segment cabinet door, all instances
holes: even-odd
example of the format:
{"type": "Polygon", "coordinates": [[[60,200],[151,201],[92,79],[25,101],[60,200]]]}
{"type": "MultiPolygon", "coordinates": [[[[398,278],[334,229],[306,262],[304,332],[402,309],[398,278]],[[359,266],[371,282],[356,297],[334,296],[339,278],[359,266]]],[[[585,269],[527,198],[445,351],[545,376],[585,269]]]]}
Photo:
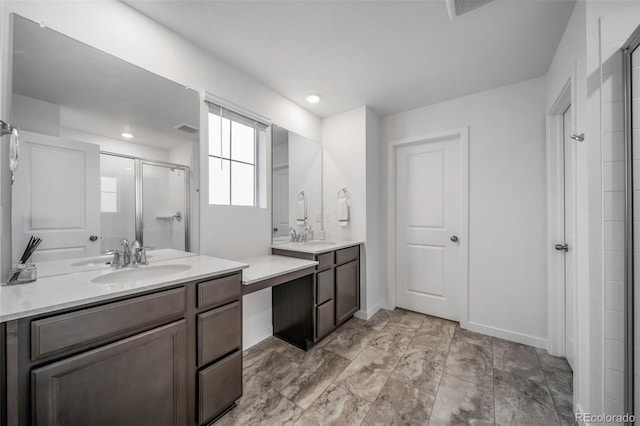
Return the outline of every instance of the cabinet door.
{"type": "Polygon", "coordinates": [[[32,371],[32,400],[34,404],[32,424],[40,426],[47,425],[91,425],[95,426],[138,425],[183,425],[187,423],[186,412],[186,322],[181,320],[82,354],[77,355],[32,371]]]}
{"type": "Polygon", "coordinates": [[[233,405],[242,395],[242,351],[237,351],[205,369],[201,370],[198,374],[198,405],[199,409],[198,414],[200,424],[207,423],[233,405]]]}
{"type": "Polygon", "coordinates": [[[336,309],[336,325],[342,323],[359,309],[359,261],[355,261],[336,267],[335,285],[336,285],[335,299],[336,309]]]}

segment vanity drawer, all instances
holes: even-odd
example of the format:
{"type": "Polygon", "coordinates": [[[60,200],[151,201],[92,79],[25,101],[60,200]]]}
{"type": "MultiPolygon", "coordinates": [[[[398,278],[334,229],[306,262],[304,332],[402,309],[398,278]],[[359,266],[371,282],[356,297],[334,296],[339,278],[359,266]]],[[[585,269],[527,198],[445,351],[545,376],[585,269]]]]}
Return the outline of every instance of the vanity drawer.
{"type": "Polygon", "coordinates": [[[331,300],[317,307],[316,316],[316,332],[317,338],[323,337],[335,328],[334,309],[334,302],[335,301],[331,300]]]}
{"type": "Polygon", "coordinates": [[[197,307],[201,308],[219,305],[228,301],[239,298],[241,294],[241,274],[239,273],[233,275],[208,281],[202,282],[198,284],[198,303],[197,307]]]}
{"type": "Polygon", "coordinates": [[[132,331],[141,331],[163,321],[183,316],[186,306],[185,289],[183,287],[82,310],[37,320],[31,322],[31,359],[35,360],[47,357],[52,355],[77,349],[107,340],[132,331]]]}
{"type": "Polygon", "coordinates": [[[355,246],[353,247],[347,248],[336,251],[336,264],[338,265],[346,263],[358,259],[359,255],[359,246],[355,246]]]}
{"type": "Polygon", "coordinates": [[[320,271],[333,267],[334,263],[334,252],[328,252],[330,253],[325,253],[317,255],[317,260],[319,263],[316,268],[319,272],[320,271]]]}
{"type": "Polygon", "coordinates": [[[242,337],[241,306],[239,300],[229,304],[201,314],[197,315],[198,351],[198,365],[202,366],[242,346],[242,337]]]}
{"type": "Polygon", "coordinates": [[[329,300],[333,299],[334,295],[334,271],[335,270],[331,269],[326,271],[317,273],[317,291],[316,304],[321,304],[329,300]]]}
{"type": "Polygon", "coordinates": [[[202,424],[211,420],[235,403],[242,395],[242,351],[238,351],[198,373],[198,423],[202,424]]]}

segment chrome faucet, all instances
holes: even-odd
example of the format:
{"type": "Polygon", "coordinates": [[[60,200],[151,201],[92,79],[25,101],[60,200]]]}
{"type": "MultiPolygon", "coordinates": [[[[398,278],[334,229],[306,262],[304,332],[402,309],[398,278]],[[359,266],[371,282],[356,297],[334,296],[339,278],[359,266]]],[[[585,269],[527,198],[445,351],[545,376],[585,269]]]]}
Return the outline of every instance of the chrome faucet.
{"type": "Polygon", "coordinates": [[[131,251],[128,239],[124,238],[122,238],[119,245],[123,246],[123,253],[121,262],[121,266],[125,267],[130,265],[131,263],[131,251]]]}
{"type": "Polygon", "coordinates": [[[120,269],[124,267],[130,266],[134,267],[138,265],[148,265],[149,263],[146,254],[146,248],[141,245],[137,240],[130,244],[126,238],[122,238],[120,242],[121,246],[123,246],[123,253],[116,251],[113,253],[114,257],[111,265],[116,269],[120,269]]]}
{"type": "Polygon", "coordinates": [[[290,240],[292,242],[298,242],[298,236],[296,230],[292,227],[289,228],[290,240]]]}

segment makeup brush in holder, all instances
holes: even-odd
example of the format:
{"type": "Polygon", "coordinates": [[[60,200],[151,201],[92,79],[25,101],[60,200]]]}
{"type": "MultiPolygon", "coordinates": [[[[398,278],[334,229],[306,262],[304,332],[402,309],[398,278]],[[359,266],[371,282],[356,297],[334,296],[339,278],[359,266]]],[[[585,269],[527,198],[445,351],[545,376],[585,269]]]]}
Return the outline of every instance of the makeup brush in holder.
{"type": "Polygon", "coordinates": [[[16,284],[32,282],[37,280],[37,267],[33,264],[28,263],[28,261],[41,243],[42,239],[32,236],[31,237],[22,255],[18,264],[8,272],[8,284],[16,284]]]}

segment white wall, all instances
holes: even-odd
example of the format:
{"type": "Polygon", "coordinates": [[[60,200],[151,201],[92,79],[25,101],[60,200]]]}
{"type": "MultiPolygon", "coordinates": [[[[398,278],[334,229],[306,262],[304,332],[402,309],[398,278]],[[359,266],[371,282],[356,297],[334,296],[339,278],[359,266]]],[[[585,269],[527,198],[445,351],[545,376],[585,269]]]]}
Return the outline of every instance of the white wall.
{"type": "Polygon", "coordinates": [[[363,106],[356,109],[326,118],[322,122],[323,170],[324,227],[327,240],[364,241],[366,237],[366,114],[367,108],[363,106]],[[351,197],[350,220],[349,224],[344,227],[340,226],[337,220],[337,200],[338,192],[346,187],[351,197]]]}
{"type": "MultiPolygon", "coordinates": [[[[3,113],[7,111],[9,93],[6,89],[10,70],[6,46],[10,39],[8,14],[14,12],[37,22],[43,22],[46,26],[148,70],[199,91],[206,90],[222,98],[269,118],[274,122],[299,134],[320,141],[321,124],[317,117],[238,70],[224,63],[188,41],[117,0],[106,0],[98,2],[36,1],[14,1],[2,2],[0,36],[3,48],[2,78],[3,88],[1,104],[3,113]]],[[[217,208],[209,206],[206,197],[205,185],[201,181],[200,237],[200,253],[234,259],[269,253],[271,241],[270,202],[266,209],[253,209],[217,208]]],[[[259,315],[270,328],[271,314],[258,307],[259,312],[254,314],[252,306],[267,307],[267,303],[252,305],[247,304],[244,309],[245,325],[252,324],[251,315],[259,315]]],[[[2,176],[4,218],[10,218],[8,192],[8,178],[2,176]]],[[[205,155],[201,155],[201,180],[205,181],[209,173],[205,155]]],[[[201,120],[201,145],[206,155],[206,120],[201,120]]],[[[6,259],[10,240],[4,237],[2,255],[6,259]]],[[[256,293],[255,298],[263,297],[262,301],[270,300],[270,292],[256,293]]],[[[9,219],[4,219],[3,225],[4,236],[10,227],[9,219]]],[[[255,331],[245,326],[245,336],[255,335],[255,331]]],[[[206,117],[204,106],[200,118],[206,117]]]]}
{"type": "Polygon", "coordinates": [[[539,78],[386,117],[382,121],[382,134],[385,142],[419,136],[469,126],[469,207],[469,329],[541,347],[546,345],[546,248],[545,128],[544,115],[545,93],[544,78],[539,78]]]}
{"type": "Polygon", "coordinates": [[[371,317],[379,308],[388,308],[387,297],[387,236],[386,232],[387,228],[386,190],[387,186],[386,177],[386,164],[385,157],[386,147],[381,136],[381,119],[368,107],[366,113],[366,243],[364,247],[366,267],[366,303],[364,307],[366,317],[371,317]]]}

